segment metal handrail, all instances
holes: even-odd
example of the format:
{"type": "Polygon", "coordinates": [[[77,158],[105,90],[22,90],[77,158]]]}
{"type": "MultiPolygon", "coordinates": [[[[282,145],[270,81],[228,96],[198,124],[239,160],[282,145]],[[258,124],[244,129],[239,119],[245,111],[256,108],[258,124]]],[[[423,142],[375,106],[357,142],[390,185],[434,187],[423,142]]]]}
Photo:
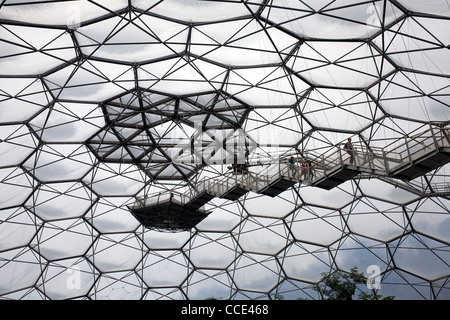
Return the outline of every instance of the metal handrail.
{"type": "Polygon", "coordinates": [[[237,185],[254,192],[258,192],[268,187],[272,182],[284,177],[300,182],[312,182],[327,176],[331,171],[350,163],[350,157],[353,156],[354,161],[352,164],[359,167],[384,172],[386,176],[395,169],[411,162],[425,152],[442,147],[450,148],[450,125],[434,127],[430,125],[424,130],[425,125],[416,129],[408,135],[393,142],[383,147],[366,146],[361,143],[354,144],[353,155],[343,152],[343,144],[334,145],[318,155],[315,151],[304,151],[309,157],[302,157],[300,161],[311,161],[313,167],[292,166],[288,164],[286,160],[280,159],[274,164],[270,164],[264,169],[258,172],[239,173],[234,171],[230,174],[221,178],[209,178],[205,177],[196,183],[196,188],[183,193],[168,191],[156,194],[151,197],[143,197],[137,198],[133,208],[147,205],[151,203],[159,203],[170,199],[184,205],[188,203],[204,192],[220,197],[237,185]],[[402,144],[398,143],[403,140],[402,144]]]}

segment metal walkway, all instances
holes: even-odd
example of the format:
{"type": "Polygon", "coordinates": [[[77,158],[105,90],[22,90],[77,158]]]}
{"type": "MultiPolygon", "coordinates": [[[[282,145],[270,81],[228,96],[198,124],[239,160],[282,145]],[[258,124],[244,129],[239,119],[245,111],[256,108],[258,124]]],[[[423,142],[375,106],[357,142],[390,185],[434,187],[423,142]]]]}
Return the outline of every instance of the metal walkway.
{"type": "Polygon", "coordinates": [[[420,128],[403,139],[398,139],[383,148],[377,148],[365,146],[360,143],[353,145],[353,152],[344,151],[343,144],[329,149],[316,156],[313,152],[306,152],[307,156],[292,165],[283,160],[258,172],[242,171],[232,171],[227,175],[217,179],[205,178],[196,184],[196,188],[184,194],[174,193],[164,193],[137,200],[129,209],[141,223],[149,227],[172,229],[188,229],[194,226],[209,214],[201,208],[215,197],[231,200],[236,200],[251,191],[257,193],[274,197],[287,190],[297,183],[329,190],[349,180],[362,173],[385,178],[394,178],[408,181],[414,179],[450,162],[450,127],[436,127],[420,128]]]}

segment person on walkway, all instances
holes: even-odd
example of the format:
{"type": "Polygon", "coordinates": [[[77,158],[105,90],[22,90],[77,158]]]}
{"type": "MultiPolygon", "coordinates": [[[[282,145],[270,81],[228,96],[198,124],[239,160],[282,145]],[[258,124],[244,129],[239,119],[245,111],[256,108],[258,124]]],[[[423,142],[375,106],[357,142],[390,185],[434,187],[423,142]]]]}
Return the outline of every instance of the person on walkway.
{"type": "Polygon", "coordinates": [[[352,165],[354,161],[354,149],[351,140],[351,138],[348,138],[347,143],[346,142],[343,149],[349,154],[350,158],[350,164],[352,165]]]}
{"type": "Polygon", "coordinates": [[[295,176],[298,170],[297,165],[296,167],[295,161],[293,156],[291,156],[288,161],[290,172],[291,170],[294,176],[295,176]]]}
{"type": "Polygon", "coordinates": [[[310,180],[314,180],[312,179],[315,178],[315,174],[314,167],[311,160],[308,160],[306,163],[306,168],[308,176],[309,181],[310,180]]]}
{"type": "Polygon", "coordinates": [[[308,174],[307,169],[306,161],[303,159],[301,163],[301,167],[303,180],[307,180],[308,179],[307,174],[308,174]]]}

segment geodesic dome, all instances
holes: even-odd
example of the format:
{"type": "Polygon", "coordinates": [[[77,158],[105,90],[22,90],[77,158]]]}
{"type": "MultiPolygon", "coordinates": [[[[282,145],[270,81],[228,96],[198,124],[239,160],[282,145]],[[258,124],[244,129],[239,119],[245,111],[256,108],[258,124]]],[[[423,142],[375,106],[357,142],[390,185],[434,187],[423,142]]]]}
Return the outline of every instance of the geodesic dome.
{"type": "MultiPolygon", "coordinates": [[[[449,157],[446,131],[450,120],[450,6],[446,0],[321,1],[187,1],[183,0],[149,1],[43,1],[7,0],[0,3],[0,296],[6,299],[204,299],[210,297],[229,299],[320,298],[312,287],[321,280],[321,273],[348,272],[354,267],[369,275],[375,267],[380,285],[370,290],[399,299],[449,299],[450,266],[449,157]],[[229,178],[230,164],[223,155],[243,154],[249,177],[269,177],[261,173],[286,162],[290,156],[323,164],[350,137],[371,166],[358,162],[344,168],[347,175],[330,187],[299,179],[273,193],[250,188],[233,199],[216,194],[204,204],[205,215],[193,224],[174,230],[160,224],[155,228],[143,224],[129,211],[139,199],[156,199],[165,193],[190,194],[203,182],[229,178]],[[412,160],[413,147],[428,147],[442,137],[432,164],[412,160]],[[218,145],[238,131],[244,134],[244,143],[223,149],[218,145]],[[395,158],[402,146],[410,162],[395,158]],[[394,173],[390,161],[406,165],[394,173]]],[[[324,168],[323,181],[332,181],[324,168]]]]}

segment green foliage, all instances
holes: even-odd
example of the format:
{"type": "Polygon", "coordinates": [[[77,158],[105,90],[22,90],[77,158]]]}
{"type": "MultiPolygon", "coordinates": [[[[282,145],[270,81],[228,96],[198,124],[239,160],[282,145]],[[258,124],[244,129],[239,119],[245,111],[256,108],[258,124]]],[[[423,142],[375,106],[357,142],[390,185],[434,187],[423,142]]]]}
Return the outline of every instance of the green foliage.
{"type": "MultiPolygon", "coordinates": [[[[363,273],[358,273],[357,267],[353,267],[349,273],[340,272],[328,273],[321,273],[322,277],[319,283],[314,286],[313,289],[318,292],[322,300],[352,300],[356,293],[357,285],[367,283],[367,277],[365,277],[363,273]]],[[[357,297],[361,300],[394,300],[394,296],[388,296],[384,297],[381,295],[373,293],[360,292],[357,297]]],[[[276,292],[273,297],[274,300],[284,300],[284,296],[276,292]]],[[[210,297],[205,300],[218,300],[214,297],[210,297]]],[[[299,298],[296,300],[309,300],[305,298],[299,298]]]]}
{"type": "Polygon", "coordinates": [[[341,274],[336,272],[332,274],[322,273],[322,277],[321,282],[323,285],[316,285],[312,288],[318,292],[323,300],[351,300],[355,293],[357,284],[365,283],[366,279],[362,273],[358,273],[356,267],[351,269],[351,274],[341,274]]]}
{"type": "MultiPolygon", "coordinates": [[[[340,273],[336,272],[332,274],[322,273],[322,278],[319,284],[315,285],[312,289],[318,292],[322,300],[353,300],[356,290],[358,284],[364,284],[367,282],[367,278],[363,274],[357,271],[357,267],[353,267],[350,273],[340,273]]],[[[383,297],[374,293],[368,294],[363,292],[358,295],[359,300],[393,300],[394,296],[383,297]]]]}
{"type": "Polygon", "coordinates": [[[284,300],[284,299],[283,295],[282,295],[278,293],[276,293],[274,297],[274,300],[284,300]]]}
{"type": "Polygon", "coordinates": [[[362,300],[394,300],[394,296],[389,296],[383,297],[382,295],[372,294],[368,294],[363,292],[358,295],[358,297],[362,300]]]}

